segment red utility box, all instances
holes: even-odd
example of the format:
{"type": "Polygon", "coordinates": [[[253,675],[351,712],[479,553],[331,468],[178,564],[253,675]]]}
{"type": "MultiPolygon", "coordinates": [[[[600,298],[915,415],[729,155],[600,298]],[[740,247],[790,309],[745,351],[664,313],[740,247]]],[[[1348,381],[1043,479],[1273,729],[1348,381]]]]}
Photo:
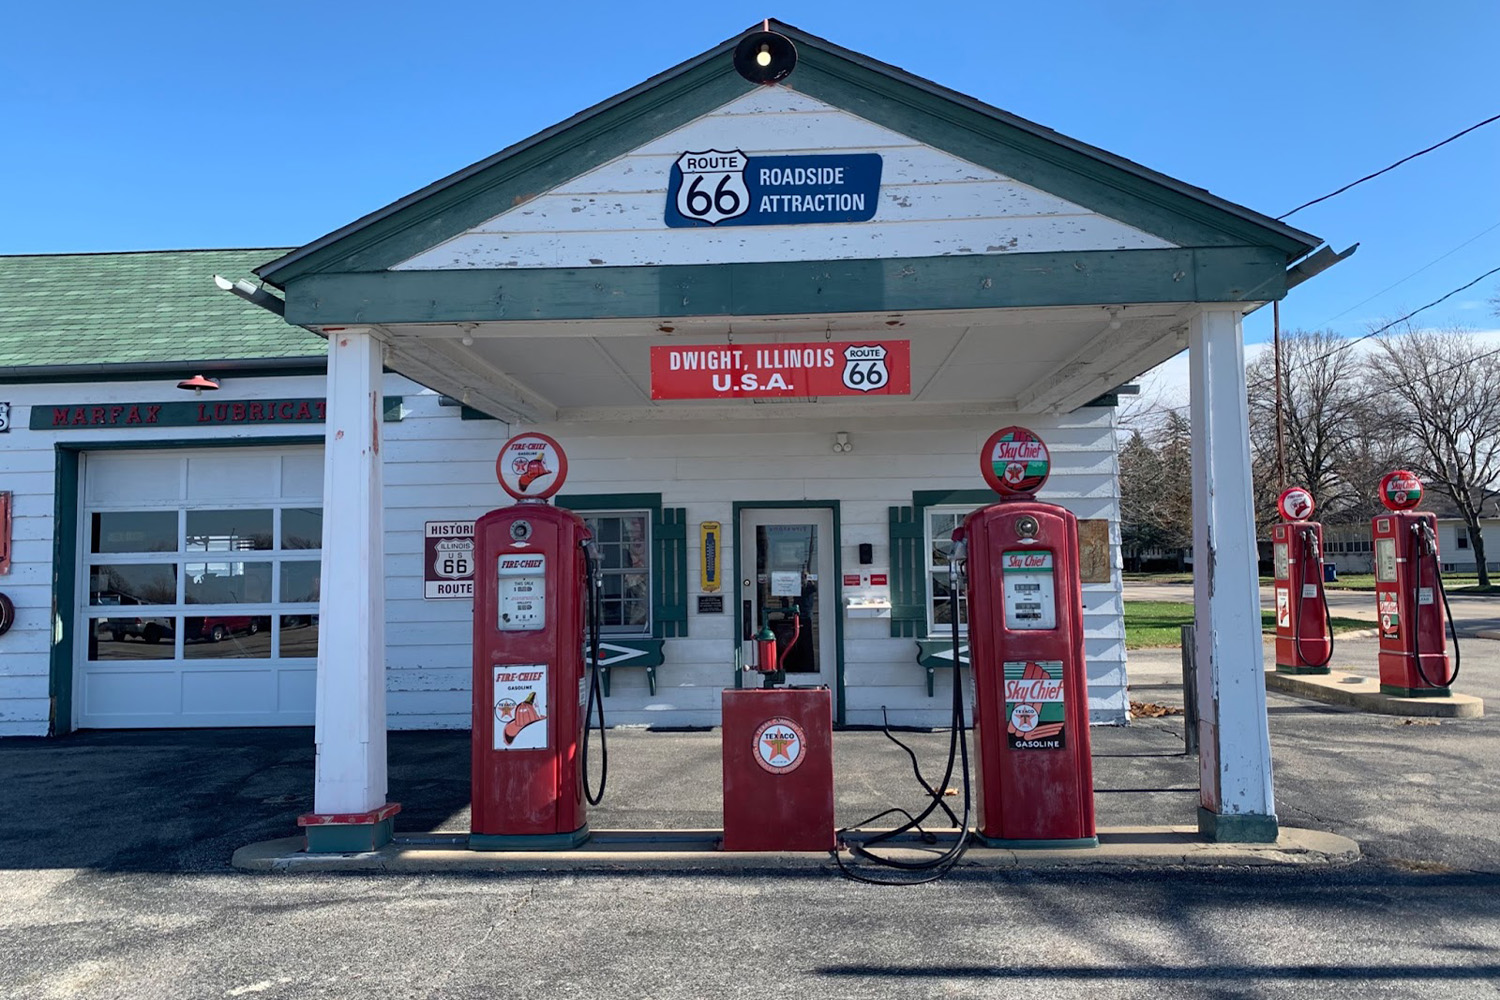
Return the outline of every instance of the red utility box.
{"type": "Polygon", "coordinates": [[[829,851],[835,848],[832,742],[832,698],[827,687],[812,688],[724,690],[722,701],[724,851],[829,851]]]}

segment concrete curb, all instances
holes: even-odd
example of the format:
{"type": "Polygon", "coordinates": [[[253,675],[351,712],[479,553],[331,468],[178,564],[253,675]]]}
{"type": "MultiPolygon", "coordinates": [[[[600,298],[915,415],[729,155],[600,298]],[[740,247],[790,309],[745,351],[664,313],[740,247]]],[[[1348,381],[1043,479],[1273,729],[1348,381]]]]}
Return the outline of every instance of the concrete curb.
{"type": "Polygon", "coordinates": [[[1269,669],[1266,674],[1266,689],[1331,704],[1346,706],[1377,714],[1430,718],[1473,719],[1483,716],[1483,700],[1475,696],[1457,693],[1444,697],[1426,697],[1416,698],[1392,696],[1381,692],[1379,682],[1375,679],[1335,670],[1326,675],[1279,673],[1269,669]]]}
{"type": "MultiPolygon", "coordinates": [[[[576,850],[552,852],[473,852],[464,847],[464,835],[429,835],[408,838],[371,853],[311,855],[305,853],[301,836],[250,844],[234,852],[232,865],[245,871],[287,873],[367,872],[448,874],[482,872],[597,871],[719,871],[723,872],[837,870],[825,853],[728,853],[717,850],[719,830],[675,831],[597,831],[590,841],[576,850]]],[[[1207,843],[1192,826],[1101,828],[1098,848],[1013,850],[972,847],[959,865],[965,869],[1034,868],[1084,865],[1129,868],[1193,865],[1240,866],[1347,864],[1360,859],[1360,847],[1352,840],[1332,833],[1283,827],[1275,844],[1207,843]]],[[[882,853],[903,861],[933,857],[931,849],[894,847],[882,853]]],[[[844,851],[845,862],[859,863],[844,851]]]]}

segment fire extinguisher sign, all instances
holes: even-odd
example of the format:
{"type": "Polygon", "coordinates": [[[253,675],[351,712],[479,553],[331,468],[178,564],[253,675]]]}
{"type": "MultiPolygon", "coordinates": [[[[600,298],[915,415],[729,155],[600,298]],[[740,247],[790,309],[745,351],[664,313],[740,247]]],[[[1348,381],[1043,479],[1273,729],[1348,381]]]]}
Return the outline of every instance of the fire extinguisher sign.
{"type": "Polygon", "coordinates": [[[1004,680],[1007,744],[1011,750],[1059,750],[1065,747],[1065,690],[1062,661],[1004,662],[1004,680]]]}
{"type": "Polygon", "coordinates": [[[475,566],[474,521],[432,521],[425,523],[424,538],[424,599],[431,600],[472,599],[474,592],[473,574],[475,566]]]}
{"type": "Polygon", "coordinates": [[[493,694],[494,716],[492,745],[494,750],[521,750],[546,749],[550,746],[547,697],[547,666],[543,664],[500,664],[493,667],[493,694]]]}

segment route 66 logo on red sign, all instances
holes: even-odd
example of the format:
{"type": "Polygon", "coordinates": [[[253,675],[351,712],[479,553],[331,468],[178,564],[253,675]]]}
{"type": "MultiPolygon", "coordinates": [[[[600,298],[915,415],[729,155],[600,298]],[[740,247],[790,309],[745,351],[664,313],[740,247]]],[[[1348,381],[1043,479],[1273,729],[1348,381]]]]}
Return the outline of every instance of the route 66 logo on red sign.
{"type": "Polygon", "coordinates": [[[886,365],[887,348],[879,344],[864,345],[852,344],[843,349],[845,364],[842,374],[842,382],[845,387],[860,392],[867,392],[879,389],[890,382],[890,375],[886,365]]]}

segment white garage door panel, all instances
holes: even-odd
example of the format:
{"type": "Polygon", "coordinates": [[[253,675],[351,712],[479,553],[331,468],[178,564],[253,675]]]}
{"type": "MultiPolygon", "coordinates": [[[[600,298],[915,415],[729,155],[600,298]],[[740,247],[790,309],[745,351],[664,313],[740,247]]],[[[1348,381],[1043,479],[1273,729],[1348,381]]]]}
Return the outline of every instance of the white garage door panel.
{"type": "Polygon", "coordinates": [[[211,501],[242,503],[271,499],[278,495],[281,483],[279,456],[262,454],[234,454],[238,449],[229,449],[223,454],[191,457],[187,461],[188,500],[192,503],[211,501]]]}
{"type": "Polygon", "coordinates": [[[293,712],[304,711],[308,713],[307,721],[311,723],[311,709],[315,703],[316,681],[316,670],[314,666],[305,669],[293,668],[282,669],[278,673],[278,704],[282,712],[293,712]]]}
{"type": "Polygon", "coordinates": [[[120,719],[145,716],[158,717],[164,714],[176,714],[181,712],[181,696],[177,670],[157,672],[89,672],[85,677],[81,725],[110,726],[121,725],[120,719]]]}
{"type": "Polygon", "coordinates": [[[156,505],[175,502],[181,499],[183,462],[177,457],[140,456],[129,452],[89,453],[87,460],[87,476],[86,501],[91,505],[139,504],[156,505]]]}
{"type": "Polygon", "coordinates": [[[282,496],[289,497],[321,498],[323,485],[323,463],[321,450],[309,453],[285,455],[282,460],[282,496]]]}
{"type": "Polygon", "coordinates": [[[182,694],[183,712],[188,715],[219,714],[258,716],[271,716],[277,709],[276,677],[272,671],[263,669],[247,670],[228,670],[218,669],[207,671],[185,670],[182,675],[182,694]]]}
{"type": "Polygon", "coordinates": [[[322,450],[318,445],[287,448],[236,447],[200,450],[87,452],[82,463],[84,505],[77,528],[80,556],[75,659],[76,725],[82,728],[253,726],[307,725],[313,723],[316,687],[316,630],[306,628],[319,612],[314,580],[318,549],[297,548],[321,536],[322,450]],[[139,622],[158,624],[166,634],[152,645],[143,642],[139,622]],[[210,618],[228,633],[213,643],[203,639],[210,618]],[[94,521],[106,542],[104,552],[91,554],[94,521]],[[248,511],[253,517],[195,515],[197,511],[248,511]],[[292,622],[289,641],[281,642],[281,623],[292,622]]]}

